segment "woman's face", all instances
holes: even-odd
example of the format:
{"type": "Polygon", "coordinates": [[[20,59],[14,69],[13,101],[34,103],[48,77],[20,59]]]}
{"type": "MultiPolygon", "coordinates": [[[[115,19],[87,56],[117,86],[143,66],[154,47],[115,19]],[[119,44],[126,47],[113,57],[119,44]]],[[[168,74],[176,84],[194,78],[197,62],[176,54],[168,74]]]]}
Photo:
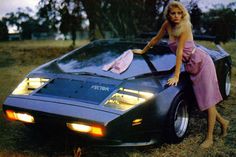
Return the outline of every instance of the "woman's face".
{"type": "Polygon", "coordinates": [[[183,15],[183,14],[182,10],[178,9],[180,8],[174,7],[170,9],[169,13],[170,21],[174,23],[175,24],[179,24],[181,22],[183,15]]]}

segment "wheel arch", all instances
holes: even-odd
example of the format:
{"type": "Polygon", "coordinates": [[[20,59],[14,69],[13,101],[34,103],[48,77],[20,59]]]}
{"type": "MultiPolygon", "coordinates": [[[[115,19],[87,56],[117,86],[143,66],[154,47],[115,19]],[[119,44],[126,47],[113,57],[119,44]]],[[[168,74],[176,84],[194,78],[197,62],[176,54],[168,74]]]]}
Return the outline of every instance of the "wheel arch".
{"type": "Polygon", "coordinates": [[[218,74],[218,81],[220,82],[218,82],[221,94],[222,94],[223,99],[227,99],[228,96],[230,96],[226,94],[226,88],[225,90],[226,86],[225,88],[226,82],[226,80],[227,74],[230,78],[231,81],[232,75],[231,77],[232,73],[232,63],[231,58],[225,58],[224,62],[223,63],[222,69],[220,70],[220,74],[218,74]]]}
{"type": "Polygon", "coordinates": [[[158,125],[165,126],[165,122],[168,116],[168,114],[171,108],[171,106],[174,100],[177,95],[183,93],[183,89],[182,91],[181,88],[177,86],[169,86],[169,87],[160,93],[158,95],[155,102],[156,108],[156,116],[158,125]]]}

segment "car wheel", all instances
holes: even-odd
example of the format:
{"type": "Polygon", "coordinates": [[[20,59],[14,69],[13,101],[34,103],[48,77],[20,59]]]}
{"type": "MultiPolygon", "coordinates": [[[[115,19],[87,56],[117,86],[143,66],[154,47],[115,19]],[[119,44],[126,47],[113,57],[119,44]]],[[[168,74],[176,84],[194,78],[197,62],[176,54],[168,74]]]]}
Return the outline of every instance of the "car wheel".
{"type": "Polygon", "coordinates": [[[167,142],[172,143],[177,143],[181,141],[182,141],[186,134],[188,127],[189,120],[189,116],[188,107],[186,101],[185,102],[183,93],[179,93],[181,94],[177,95],[172,103],[169,113],[167,122],[166,135],[167,142]]]}
{"type": "Polygon", "coordinates": [[[222,95],[224,99],[228,97],[230,95],[231,85],[231,74],[230,70],[227,70],[227,71],[224,76],[223,85],[222,95]]]}

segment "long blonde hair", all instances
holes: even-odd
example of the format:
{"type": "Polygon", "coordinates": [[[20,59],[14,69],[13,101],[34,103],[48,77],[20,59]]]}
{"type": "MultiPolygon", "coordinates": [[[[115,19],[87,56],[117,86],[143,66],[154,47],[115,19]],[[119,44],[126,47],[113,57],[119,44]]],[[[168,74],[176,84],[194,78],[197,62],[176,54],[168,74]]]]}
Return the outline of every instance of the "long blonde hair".
{"type": "Polygon", "coordinates": [[[172,29],[171,31],[171,35],[175,36],[176,37],[180,36],[180,34],[184,31],[183,26],[186,25],[190,27],[192,27],[192,25],[190,21],[190,17],[188,12],[187,10],[182,3],[175,1],[173,1],[169,3],[165,9],[164,14],[165,18],[167,19],[170,24],[172,29]],[[170,19],[169,13],[172,8],[179,8],[182,12],[183,14],[181,22],[177,25],[174,25],[174,24],[170,19]]]}

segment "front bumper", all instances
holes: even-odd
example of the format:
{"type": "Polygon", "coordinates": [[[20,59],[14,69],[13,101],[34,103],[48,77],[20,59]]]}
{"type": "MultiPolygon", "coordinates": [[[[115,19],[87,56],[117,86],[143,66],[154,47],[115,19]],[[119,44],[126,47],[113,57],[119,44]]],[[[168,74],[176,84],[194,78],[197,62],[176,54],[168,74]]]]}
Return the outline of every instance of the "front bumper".
{"type": "Polygon", "coordinates": [[[80,143],[82,141],[88,141],[81,144],[87,144],[99,146],[119,146],[117,147],[126,146],[141,146],[150,145],[156,143],[156,138],[151,138],[157,135],[157,131],[145,131],[133,128],[129,129],[124,129],[121,125],[116,123],[122,114],[111,112],[107,110],[102,110],[91,108],[91,106],[84,104],[78,104],[65,100],[56,101],[52,98],[48,99],[43,98],[39,99],[35,97],[25,97],[9,96],[6,100],[3,105],[3,111],[10,110],[27,113],[34,116],[36,122],[32,125],[41,125],[46,126],[52,128],[58,128],[57,131],[59,130],[63,131],[64,129],[72,137],[71,140],[72,141],[80,143]],[[68,128],[66,124],[69,122],[79,122],[94,125],[99,125],[104,127],[105,131],[104,136],[100,137],[96,137],[85,133],[77,132],[73,131],[68,128]]]}

